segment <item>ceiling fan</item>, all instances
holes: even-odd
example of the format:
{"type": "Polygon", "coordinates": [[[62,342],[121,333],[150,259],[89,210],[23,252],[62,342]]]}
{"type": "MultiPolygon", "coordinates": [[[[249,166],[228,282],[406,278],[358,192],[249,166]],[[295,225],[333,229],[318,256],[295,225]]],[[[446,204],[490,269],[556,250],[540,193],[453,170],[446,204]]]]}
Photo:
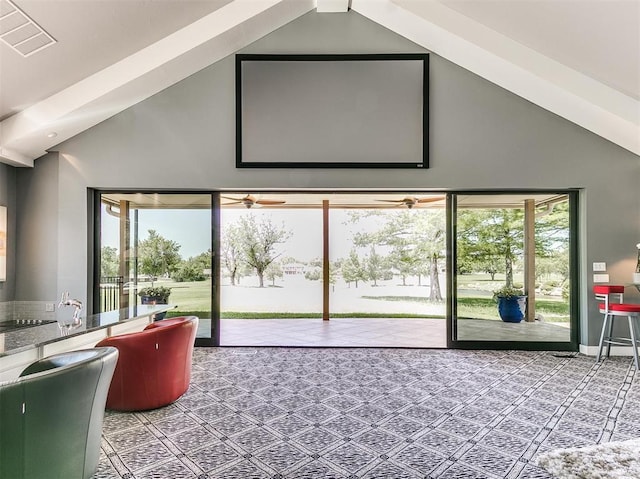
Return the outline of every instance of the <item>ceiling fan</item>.
{"type": "Polygon", "coordinates": [[[220,197],[228,200],[232,200],[232,202],[226,203],[224,205],[240,204],[244,204],[245,208],[250,208],[255,205],[277,205],[286,203],[282,200],[274,200],[258,199],[248,193],[247,195],[241,198],[235,198],[223,196],[220,197]]]}
{"type": "Polygon", "coordinates": [[[398,206],[405,206],[409,209],[413,208],[415,205],[420,204],[433,202],[440,201],[443,197],[430,197],[426,198],[410,197],[406,197],[398,200],[392,200],[380,199],[375,201],[394,203],[398,206]]]}

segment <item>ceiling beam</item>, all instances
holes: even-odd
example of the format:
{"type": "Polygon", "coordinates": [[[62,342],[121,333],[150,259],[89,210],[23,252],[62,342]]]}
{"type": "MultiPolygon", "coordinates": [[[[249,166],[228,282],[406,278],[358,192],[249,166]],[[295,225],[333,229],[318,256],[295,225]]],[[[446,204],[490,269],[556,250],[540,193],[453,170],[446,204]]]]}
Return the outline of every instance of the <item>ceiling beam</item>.
{"type": "Polygon", "coordinates": [[[344,13],[348,11],[349,7],[349,0],[317,0],[317,13],[344,13]]]}
{"type": "Polygon", "coordinates": [[[33,167],[33,160],[45,154],[48,149],[66,140],[187,77],[246,46],[316,7],[314,0],[235,0],[221,8],[151,45],[56,94],[0,122],[0,161],[16,166],[33,167]]]}
{"type": "Polygon", "coordinates": [[[438,2],[409,0],[351,0],[351,9],[381,25],[493,83],[594,133],[640,156],[640,102],[500,34],[438,2]]]}
{"type": "MultiPolygon", "coordinates": [[[[34,167],[34,159],[16,151],[8,149],[4,147],[0,144],[0,163],[8,164],[12,166],[19,167],[34,167]]],[[[0,122],[0,135],[1,137],[2,125],[0,122]]]]}

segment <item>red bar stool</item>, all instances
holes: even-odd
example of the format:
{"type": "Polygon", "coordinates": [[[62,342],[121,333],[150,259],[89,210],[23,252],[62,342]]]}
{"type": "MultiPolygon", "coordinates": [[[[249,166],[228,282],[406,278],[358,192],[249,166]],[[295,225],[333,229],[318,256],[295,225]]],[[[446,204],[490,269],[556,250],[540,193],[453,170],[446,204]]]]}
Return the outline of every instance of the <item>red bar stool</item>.
{"type": "Polygon", "coordinates": [[[640,341],[637,339],[640,328],[638,321],[640,317],[640,304],[628,303],[623,303],[624,286],[618,285],[596,285],[593,290],[597,300],[605,302],[599,304],[599,310],[604,316],[604,320],[600,337],[596,362],[600,361],[604,345],[607,345],[606,357],[610,357],[611,344],[620,345],[631,345],[636,369],[640,370],[640,366],[637,347],[640,345],[640,341]],[[613,322],[616,317],[627,317],[629,326],[630,338],[613,336],[613,322]],[[612,301],[613,298],[618,301],[612,301]]]}

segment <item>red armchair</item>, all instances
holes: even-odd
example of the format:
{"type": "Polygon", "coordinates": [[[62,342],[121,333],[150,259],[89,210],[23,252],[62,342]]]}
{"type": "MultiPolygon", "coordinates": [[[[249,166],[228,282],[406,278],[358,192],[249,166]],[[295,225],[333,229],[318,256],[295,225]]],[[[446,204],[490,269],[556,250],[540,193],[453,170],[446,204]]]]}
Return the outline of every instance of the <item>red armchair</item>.
{"type": "Polygon", "coordinates": [[[100,341],[96,346],[113,346],[119,350],[119,357],[108,394],[106,405],[108,409],[123,411],[135,411],[153,409],[170,404],[183,395],[188,389],[191,375],[192,357],[194,342],[198,324],[198,318],[194,316],[167,319],[149,324],[143,331],[109,337],[100,341]]]}

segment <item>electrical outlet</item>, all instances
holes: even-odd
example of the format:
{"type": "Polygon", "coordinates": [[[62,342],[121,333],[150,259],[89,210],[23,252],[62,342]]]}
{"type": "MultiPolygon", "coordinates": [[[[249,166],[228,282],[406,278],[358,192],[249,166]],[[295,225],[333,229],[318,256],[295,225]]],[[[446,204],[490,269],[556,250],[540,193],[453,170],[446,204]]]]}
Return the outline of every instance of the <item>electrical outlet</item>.
{"type": "Polygon", "coordinates": [[[51,312],[55,311],[55,303],[45,303],[45,312],[51,312]]]}
{"type": "Polygon", "coordinates": [[[602,272],[606,271],[606,263],[604,262],[594,262],[593,265],[593,271],[596,272],[602,272]]]}
{"type": "Polygon", "coordinates": [[[594,274],[593,277],[593,282],[596,283],[608,283],[609,281],[609,274],[594,274]]]}

